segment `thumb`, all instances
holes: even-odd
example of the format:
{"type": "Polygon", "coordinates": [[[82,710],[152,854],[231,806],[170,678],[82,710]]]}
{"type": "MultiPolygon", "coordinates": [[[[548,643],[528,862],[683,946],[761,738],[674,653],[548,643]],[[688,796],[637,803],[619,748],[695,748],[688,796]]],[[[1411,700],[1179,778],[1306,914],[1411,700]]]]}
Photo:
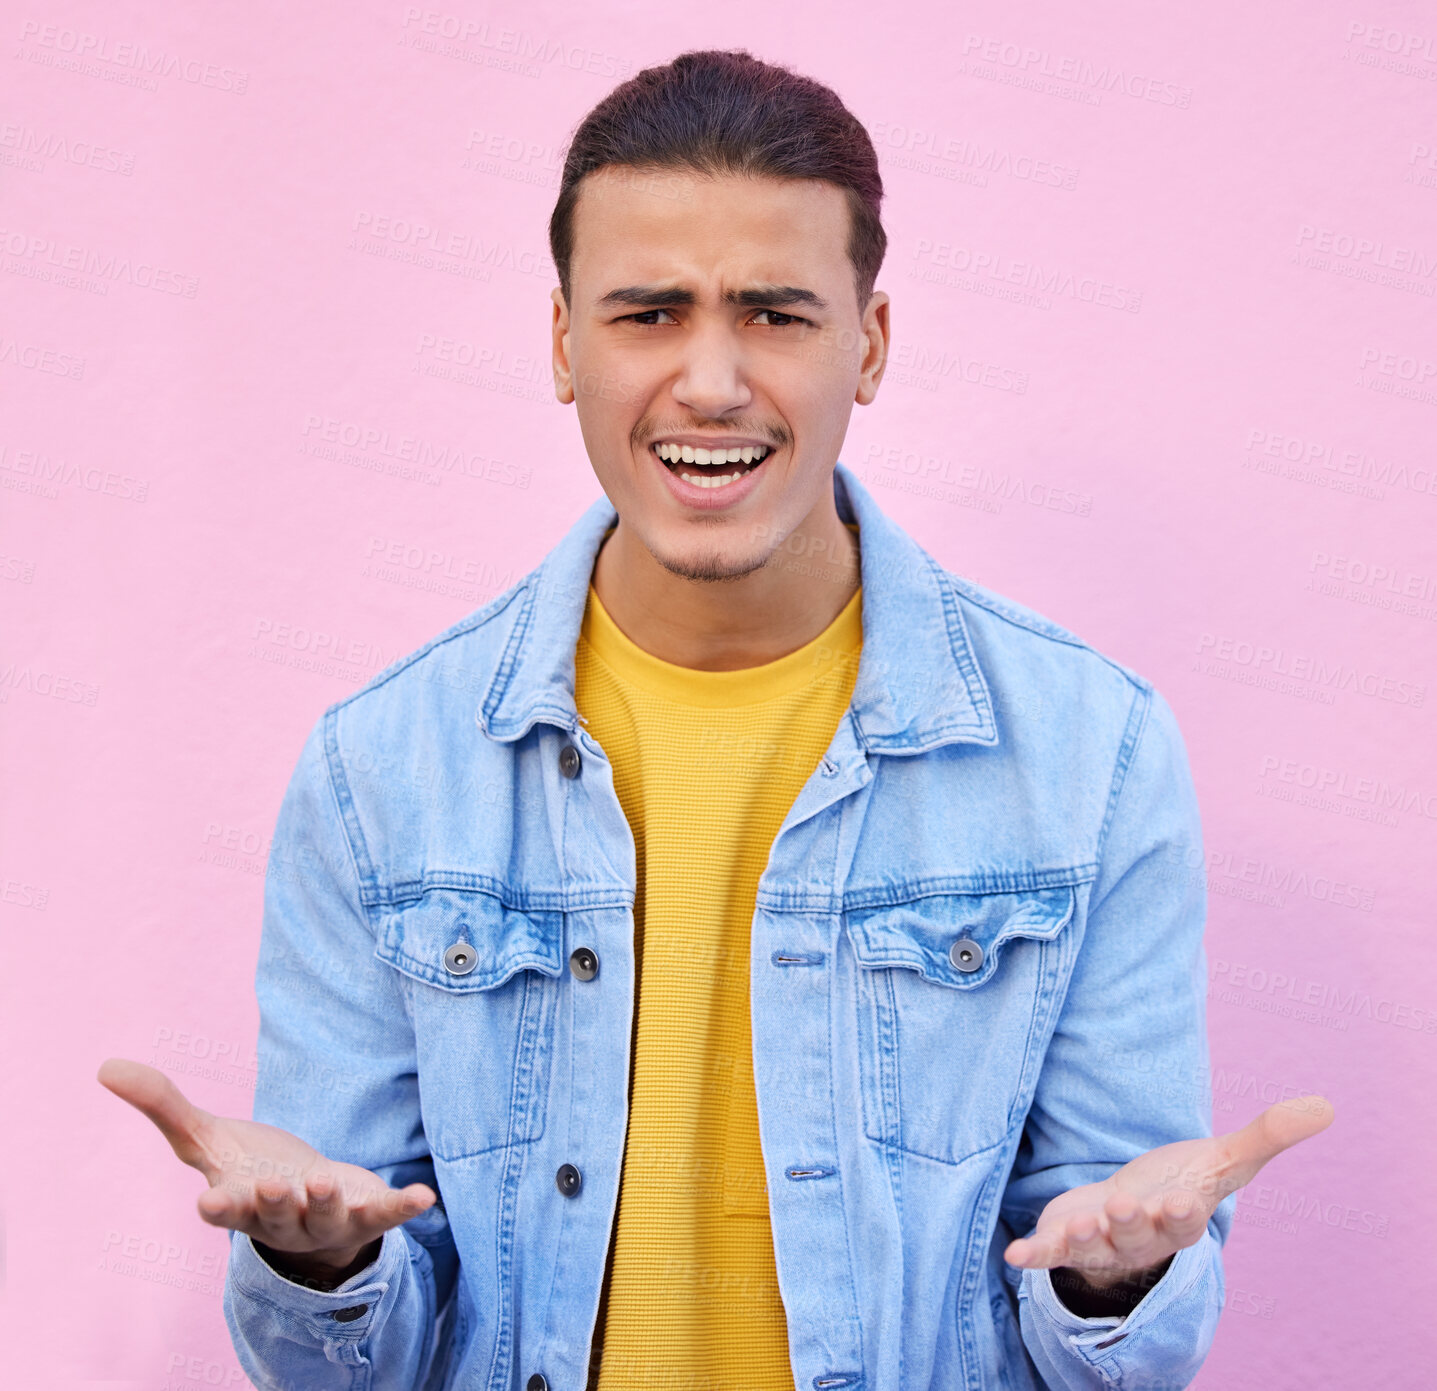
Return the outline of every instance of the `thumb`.
{"type": "Polygon", "coordinates": [[[1283,1100],[1266,1108],[1245,1126],[1225,1137],[1232,1164],[1231,1177],[1239,1187],[1249,1182],[1263,1166],[1278,1154],[1327,1128],[1335,1117],[1334,1107],[1326,1098],[1319,1095],[1306,1095],[1283,1100]]]}
{"type": "Polygon", "coordinates": [[[209,1172],[201,1157],[203,1153],[196,1134],[199,1124],[211,1117],[187,1099],[171,1079],[158,1069],[133,1060],[113,1057],[105,1060],[97,1071],[97,1080],[109,1090],[145,1114],[158,1128],[181,1160],[205,1172],[211,1182],[215,1176],[209,1172]]]}

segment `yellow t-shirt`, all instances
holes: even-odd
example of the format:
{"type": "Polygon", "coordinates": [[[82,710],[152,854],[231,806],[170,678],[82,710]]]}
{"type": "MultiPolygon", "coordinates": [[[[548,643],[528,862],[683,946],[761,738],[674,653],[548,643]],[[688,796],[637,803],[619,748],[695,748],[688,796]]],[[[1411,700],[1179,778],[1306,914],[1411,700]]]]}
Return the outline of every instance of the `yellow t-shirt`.
{"type": "Polygon", "coordinates": [[[637,982],[629,1122],[610,1262],[595,1338],[599,1391],[793,1391],[785,1315],[776,1275],[754,1086],[749,987],[749,944],[758,882],[783,819],[830,744],[851,697],[862,643],[861,589],[824,631],[802,648],[756,668],[714,672],[673,665],[640,649],[614,624],[591,585],[576,654],[576,704],[613,767],[616,791],[635,838],[637,855],[636,932],[637,982]]]}

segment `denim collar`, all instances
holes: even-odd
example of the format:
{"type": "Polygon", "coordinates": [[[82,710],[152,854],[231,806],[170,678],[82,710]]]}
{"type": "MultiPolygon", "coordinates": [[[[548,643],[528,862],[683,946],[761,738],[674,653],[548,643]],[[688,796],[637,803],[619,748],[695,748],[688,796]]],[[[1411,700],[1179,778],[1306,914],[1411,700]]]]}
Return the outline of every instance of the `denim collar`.
{"type": "MultiPolygon", "coordinates": [[[[880,508],[852,471],[838,460],[832,477],[839,519],[859,525],[863,644],[850,710],[862,745],[884,753],[917,753],[950,742],[998,743],[990,691],[974,654],[955,591],[936,561],[880,508]]],[[[575,730],[579,723],[574,694],[575,652],[594,563],[606,531],[617,522],[616,509],[601,493],[509,600],[521,605],[505,649],[476,712],[477,723],[488,737],[504,742],[520,738],[540,719],[575,730]]]]}

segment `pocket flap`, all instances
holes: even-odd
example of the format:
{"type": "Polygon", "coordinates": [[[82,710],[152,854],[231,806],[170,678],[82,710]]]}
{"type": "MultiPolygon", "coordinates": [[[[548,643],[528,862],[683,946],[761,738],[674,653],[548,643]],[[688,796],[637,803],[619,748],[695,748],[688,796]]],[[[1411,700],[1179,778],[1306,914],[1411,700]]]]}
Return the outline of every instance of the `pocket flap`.
{"type": "Polygon", "coordinates": [[[1077,893],[1071,884],[1021,892],[936,894],[904,903],[848,912],[846,920],[856,957],[864,967],[905,967],[938,984],[966,990],[983,984],[996,972],[1004,943],[1015,937],[1051,939],[1072,920],[1077,893]],[[954,956],[970,964],[980,955],[965,946],[973,942],[982,953],[978,965],[962,969],[954,956]]]}
{"type": "Polygon", "coordinates": [[[501,985],[521,970],[530,968],[555,977],[562,972],[562,911],[517,909],[504,904],[497,896],[481,891],[432,887],[414,902],[383,908],[374,955],[416,980],[457,993],[481,991],[501,985]],[[457,945],[471,947],[475,963],[461,974],[451,970],[445,964],[447,951],[457,945]]]}

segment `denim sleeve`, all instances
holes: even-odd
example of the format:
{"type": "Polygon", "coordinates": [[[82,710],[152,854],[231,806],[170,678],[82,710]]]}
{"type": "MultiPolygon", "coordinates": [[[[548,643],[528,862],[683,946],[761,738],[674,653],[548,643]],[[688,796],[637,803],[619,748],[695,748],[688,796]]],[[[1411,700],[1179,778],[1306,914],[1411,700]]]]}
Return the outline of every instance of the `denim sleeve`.
{"type": "MultiPolygon", "coordinates": [[[[1199,810],[1183,740],[1173,711],[1159,692],[1146,685],[1135,695],[1110,794],[1086,928],[1002,1202],[1002,1218],[1014,1236],[1030,1236],[1047,1201],[1073,1188],[1104,1179],[1137,1155],[1167,1143],[1213,1134],[1206,1017],[1205,868],[1199,810]]],[[[1225,1293],[1221,1251],[1233,1221],[1236,1193],[1218,1205],[1201,1239],[1176,1254],[1165,1273],[1126,1316],[1082,1318],[1061,1304],[1048,1270],[1003,1268],[1017,1297],[1022,1341],[1051,1391],[1176,1391],[1191,1384],[1210,1348],[1225,1293]]]]}
{"type": "MultiPolygon", "coordinates": [[[[341,706],[326,711],[310,732],[282,802],[267,865],[256,987],[260,1018],[253,1118],[295,1133],[328,1157],[369,1169],[397,1188],[419,1180],[438,1190],[419,1111],[414,1037],[405,996],[395,973],[373,958],[375,937],[364,905],[347,819],[356,827],[338,743],[341,706]]],[[[238,1360],[259,1388],[419,1388],[439,1384],[447,1360],[458,1259],[442,1203],[384,1234],[377,1260],[331,1292],[314,1291],[281,1275],[262,1259],[246,1234],[232,1233],[223,1306],[238,1360]]]]}

